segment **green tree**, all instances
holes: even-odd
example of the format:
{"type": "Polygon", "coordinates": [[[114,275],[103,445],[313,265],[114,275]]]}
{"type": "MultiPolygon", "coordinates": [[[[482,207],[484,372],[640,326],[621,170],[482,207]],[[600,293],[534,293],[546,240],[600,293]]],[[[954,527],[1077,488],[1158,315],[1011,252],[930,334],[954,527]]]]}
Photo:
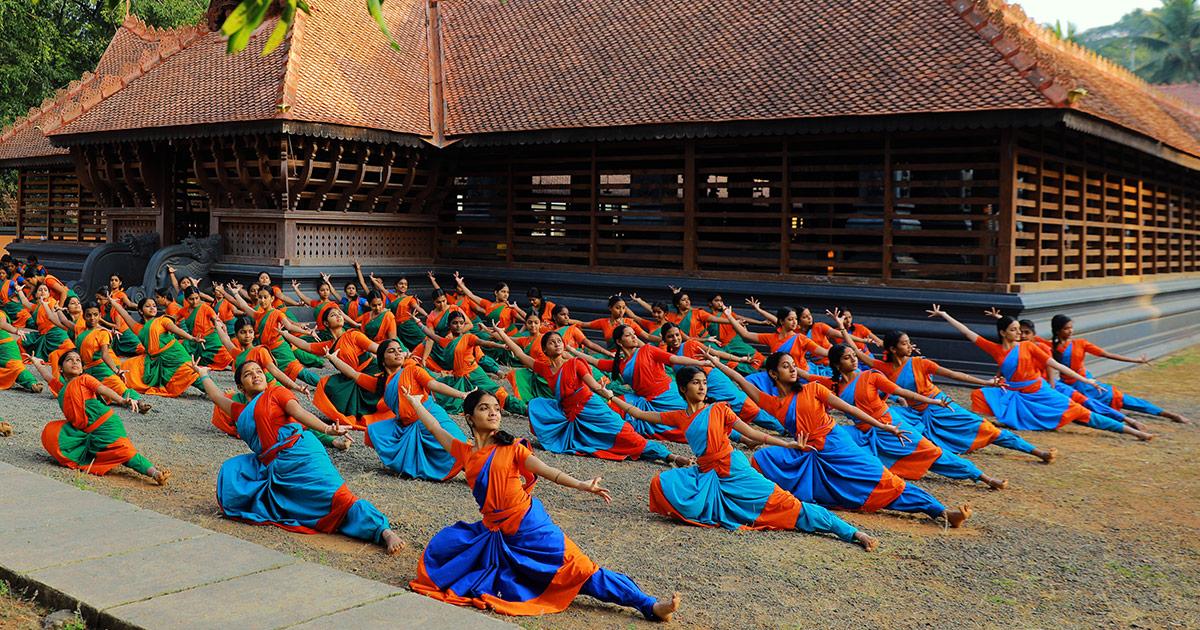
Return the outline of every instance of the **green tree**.
{"type": "Polygon", "coordinates": [[[1149,13],[1150,27],[1149,32],[1135,37],[1133,41],[1149,50],[1149,60],[1136,69],[1137,73],[1152,83],[1169,83],[1192,82],[1200,80],[1200,13],[1194,0],[1164,0],[1163,6],[1149,13]]]}
{"type": "Polygon", "coordinates": [[[1067,22],[1065,28],[1061,21],[1057,20],[1053,27],[1048,27],[1058,38],[1065,41],[1078,43],[1078,28],[1076,24],[1072,22],[1067,22]]]}

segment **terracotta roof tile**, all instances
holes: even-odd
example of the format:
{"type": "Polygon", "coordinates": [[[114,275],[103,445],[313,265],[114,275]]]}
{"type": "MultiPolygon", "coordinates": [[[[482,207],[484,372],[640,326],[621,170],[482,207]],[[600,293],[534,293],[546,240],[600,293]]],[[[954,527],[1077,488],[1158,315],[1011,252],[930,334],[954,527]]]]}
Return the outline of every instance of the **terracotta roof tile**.
{"type": "Polygon", "coordinates": [[[1154,87],[1161,92],[1182,100],[1195,106],[1200,106],[1200,83],[1183,83],[1181,84],[1167,84],[1155,85],[1154,87]]]}
{"type": "Polygon", "coordinates": [[[254,33],[245,51],[232,57],[225,53],[225,37],[210,31],[197,43],[163,63],[53,135],[82,134],[138,128],[190,126],[226,122],[281,119],[338,124],[426,136],[430,135],[424,41],[425,35],[423,4],[410,0],[385,3],[384,14],[394,35],[404,48],[403,54],[392,50],[359,2],[348,0],[325,0],[313,3],[313,15],[297,14],[295,25],[284,44],[264,58],[259,53],[278,18],[269,19],[254,33]]]}
{"type": "Polygon", "coordinates": [[[1046,99],[1000,53],[968,28],[944,0],[831,2],[827,0],[744,0],[721,2],[615,0],[582,3],[576,0],[442,0],[448,135],[534,129],[1017,108],[1046,107],[1046,99]]]}

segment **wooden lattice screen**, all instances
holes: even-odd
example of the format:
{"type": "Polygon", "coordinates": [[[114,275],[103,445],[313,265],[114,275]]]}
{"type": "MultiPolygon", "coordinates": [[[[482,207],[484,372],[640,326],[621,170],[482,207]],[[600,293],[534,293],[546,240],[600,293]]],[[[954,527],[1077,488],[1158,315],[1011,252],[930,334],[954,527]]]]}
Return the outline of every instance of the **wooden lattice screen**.
{"type": "Polygon", "coordinates": [[[105,214],[99,209],[91,193],[80,185],[79,179],[72,169],[22,169],[18,176],[17,217],[17,239],[98,242],[104,241],[108,235],[105,214]]]}
{"type": "Polygon", "coordinates": [[[1063,130],[1052,134],[1023,134],[1018,136],[1014,268],[1017,283],[1076,281],[1133,276],[1147,276],[1200,271],[1196,248],[1200,237],[1197,220],[1200,188],[1192,171],[1088,136],[1063,130]]]}
{"type": "Polygon", "coordinates": [[[452,194],[447,196],[439,217],[439,257],[444,260],[574,268],[629,269],[747,275],[851,276],[894,281],[1004,283],[997,273],[1000,134],[979,132],[969,136],[900,134],[629,143],[600,143],[523,147],[518,151],[465,150],[456,155],[452,194]]]}

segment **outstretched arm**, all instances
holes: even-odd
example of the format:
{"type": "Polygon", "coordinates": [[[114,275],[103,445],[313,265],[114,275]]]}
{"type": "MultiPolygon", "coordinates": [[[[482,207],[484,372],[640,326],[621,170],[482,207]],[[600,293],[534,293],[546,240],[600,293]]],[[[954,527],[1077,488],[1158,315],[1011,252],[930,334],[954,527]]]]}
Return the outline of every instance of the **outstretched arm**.
{"type": "Polygon", "coordinates": [[[998,375],[989,380],[982,379],[960,372],[943,367],[939,365],[934,374],[962,382],[983,387],[996,387],[1002,384],[1004,379],[998,375]]]}
{"type": "Polygon", "coordinates": [[[658,412],[652,412],[643,410],[635,406],[630,404],[620,397],[616,396],[609,390],[604,390],[607,394],[600,394],[604,399],[613,404],[621,411],[637,419],[653,423],[661,423],[662,419],[662,414],[658,412]]]}
{"type": "Polygon", "coordinates": [[[32,355],[22,355],[28,359],[40,378],[47,384],[47,386],[51,385],[54,379],[53,372],[50,366],[44,360],[32,355]]]}
{"type": "Polygon", "coordinates": [[[762,393],[760,389],[751,383],[739,372],[719,361],[712,361],[713,367],[719,370],[727,376],[745,392],[748,398],[757,404],[762,393]]]}
{"type": "Polygon", "coordinates": [[[326,354],[326,358],[333,367],[346,377],[353,380],[359,377],[361,373],[345,362],[338,356],[338,352],[335,348],[326,354]]]}
{"type": "Polygon", "coordinates": [[[759,430],[739,419],[733,423],[733,429],[740,433],[754,442],[774,446],[780,446],[788,448],[799,448],[800,446],[796,440],[786,440],[759,430]]]}
{"type": "Polygon", "coordinates": [[[1065,374],[1071,377],[1098,388],[1099,384],[1095,380],[1080,374],[1069,367],[1053,359],[1048,359],[1047,365],[1061,374],[1065,374]]]}
{"type": "Polygon", "coordinates": [[[408,399],[416,414],[418,419],[435,438],[445,451],[451,452],[456,438],[444,429],[439,422],[425,407],[420,396],[413,395],[407,389],[402,387],[400,393],[408,399]]]}
{"type": "Polygon", "coordinates": [[[611,496],[608,490],[600,485],[602,477],[598,476],[587,481],[582,481],[575,478],[563,471],[547,464],[531,453],[525,460],[525,468],[535,474],[559,485],[599,496],[604,499],[606,503],[611,503],[611,496]]]}
{"type": "Polygon", "coordinates": [[[286,403],[284,409],[288,416],[297,421],[304,426],[312,430],[326,435],[335,436],[346,436],[350,429],[346,426],[326,423],[303,407],[298,400],[293,398],[286,403]]]}
{"type": "Polygon", "coordinates": [[[209,376],[209,370],[190,361],[187,365],[201,376],[196,383],[200,384],[211,401],[227,415],[232,416],[232,407],[233,403],[209,376]]]}
{"type": "Polygon", "coordinates": [[[752,307],[761,317],[771,325],[778,326],[778,318],[773,314],[768,312],[761,307],[761,303],[754,297],[750,297],[746,299],[746,303],[752,307]]]}
{"type": "Polygon", "coordinates": [[[756,342],[758,341],[758,335],[748,330],[733,314],[732,310],[727,307],[723,312],[725,317],[738,335],[747,341],[756,342]]]}
{"type": "Polygon", "coordinates": [[[940,305],[934,304],[931,309],[926,311],[929,317],[940,317],[961,333],[969,341],[974,343],[980,336],[966,326],[952,317],[949,313],[941,309],[940,305]]]}
{"type": "Polygon", "coordinates": [[[361,265],[357,259],[352,261],[359,284],[363,291],[369,291],[369,286],[363,275],[361,265]]]}
{"type": "Polygon", "coordinates": [[[291,283],[292,288],[295,295],[296,295],[300,302],[307,304],[311,302],[311,299],[301,290],[299,280],[293,279],[291,283]]]}
{"type": "Polygon", "coordinates": [[[827,406],[842,412],[850,416],[856,421],[868,424],[874,427],[894,435],[900,439],[902,443],[912,441],[907,431],[901,430],[898,426],[881,422],[858,408],[844,401],[834,393],[830,392],[825,401],[827,406]]]}
{"type": "Polygon", "coordinates": [[[507,333],[497,326],[492,326],[485,329],[494,336],[502,341],[504,345],[526,368],[533,369],[535,363],[534,359],[527,354],[523,350],[507,333]]]}
{"type": "Polygon", "coordinates": [[[1144,354],[1137,358],[1122,355],[1109,352],[1103,349],[1099,349],[1101,357],[1123,362],[1143,364],[1149,364],[1150,362],[1149,358],[1144,354]]]}

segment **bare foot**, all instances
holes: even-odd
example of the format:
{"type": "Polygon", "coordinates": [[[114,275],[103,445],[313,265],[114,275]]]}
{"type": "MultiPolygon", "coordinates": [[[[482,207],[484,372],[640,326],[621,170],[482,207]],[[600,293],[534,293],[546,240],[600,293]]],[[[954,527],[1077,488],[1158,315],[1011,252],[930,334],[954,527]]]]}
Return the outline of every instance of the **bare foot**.
{"type": "Polygon", "coordinates": [[[1008,485],[1008,480],[1004,479],[999,479],[985,475],[980,478],[993,490],[999,491],[1007,489],[1008,485]]]}
{"type": "Polygon", "coordinates": [[[395,555],[405,548],[406,544],[400,537],[391,530],[387,529],[382,534],[386,554],[390,556],[395,555]]]}
{"type": "Polygon", "coordinates": [[[172,475],[170,470],[163,469],[157,471],[153,478],[156,483],[160,486],[164,486],[168,485],[168,482],[172,475]]]}
{"type": "Polygon", "coordinates": [[[31,393],[39,394],[44,391],[44,387],[43,383],[38,382],[33,384],[30,388],[31,393]]]}
{"type": "Polygon", "coordinates": [[[1183,424],[1191,424],[1191,420],[1177,413],[1168,411],[1162,411],[1159,415],[1172,421],[1173,422],[1183,424]]]}
{"type": "Polygon", "coordinates": [[[1035,455],[1041,459],[1043,463],[1050,464],[1057,460],[1058,454],[1058,448],[1051,448],[1043,451],[1035,451],[1035,455]]]}
{"type": "Polygon", "coordinates": [[[696,461],[691,457],[672,454],[667,462],[677,467],[687,467],[692,466],[696,461]]]}
{"type": "Polygon", "coordinates": [[[139,401],[138,406],[138,413],[144,415],[148,413],[152,408],[152,404],[139,401]]]}
{"type": "Polygon", "coordinates": [[[351,447],[352,441],[348,436],[339,436],[332,441],[331,444],[334,448],[340,451],[347,451],[351,447]]]}
{"type": "Polygon", "coordinates": [[[1127,431],[1136,437],[1140,441],[1150,441],[1157,437],[1153,434],[1136,429],[1134,429],[1127,427],[1127,431]]]}
{"type": "Polygon", "coordinates": [[[872,552],[878,547],[879,543],[878,539],[872,537],[861,531],[857,531],[854,536],[854,541],[863,547],[866,552],[872,552]]]}
{"type": "Polygon", "coordinates": [[[972,511],[969,504],[965,504],[956,509],[947,509],[943,514],[951,528],[959,528],[971,517],[972,511]]]}
{"type": "Polygon", "coordinates": [[[8,437],[12,435],[13,431],[13,425],[7,422],[0,422],[0,437],[8,437]]]}
{"type": "Polygon", "coordinates": [[[1146,425],[1143,423],[1132,418],[1126,417],[1125,422],[1127,425],[1139,431],[1146,431],[1146,425]]]}
{"type": "Polygon", "coordinates": [[[671,621],[672,615],[678,610],[682,595],[678,592],[674,592],[669,602],[665,603],[661,600],[656,601],[652,609],[653,614],[662,622],[667,622],[671,621]]]}

